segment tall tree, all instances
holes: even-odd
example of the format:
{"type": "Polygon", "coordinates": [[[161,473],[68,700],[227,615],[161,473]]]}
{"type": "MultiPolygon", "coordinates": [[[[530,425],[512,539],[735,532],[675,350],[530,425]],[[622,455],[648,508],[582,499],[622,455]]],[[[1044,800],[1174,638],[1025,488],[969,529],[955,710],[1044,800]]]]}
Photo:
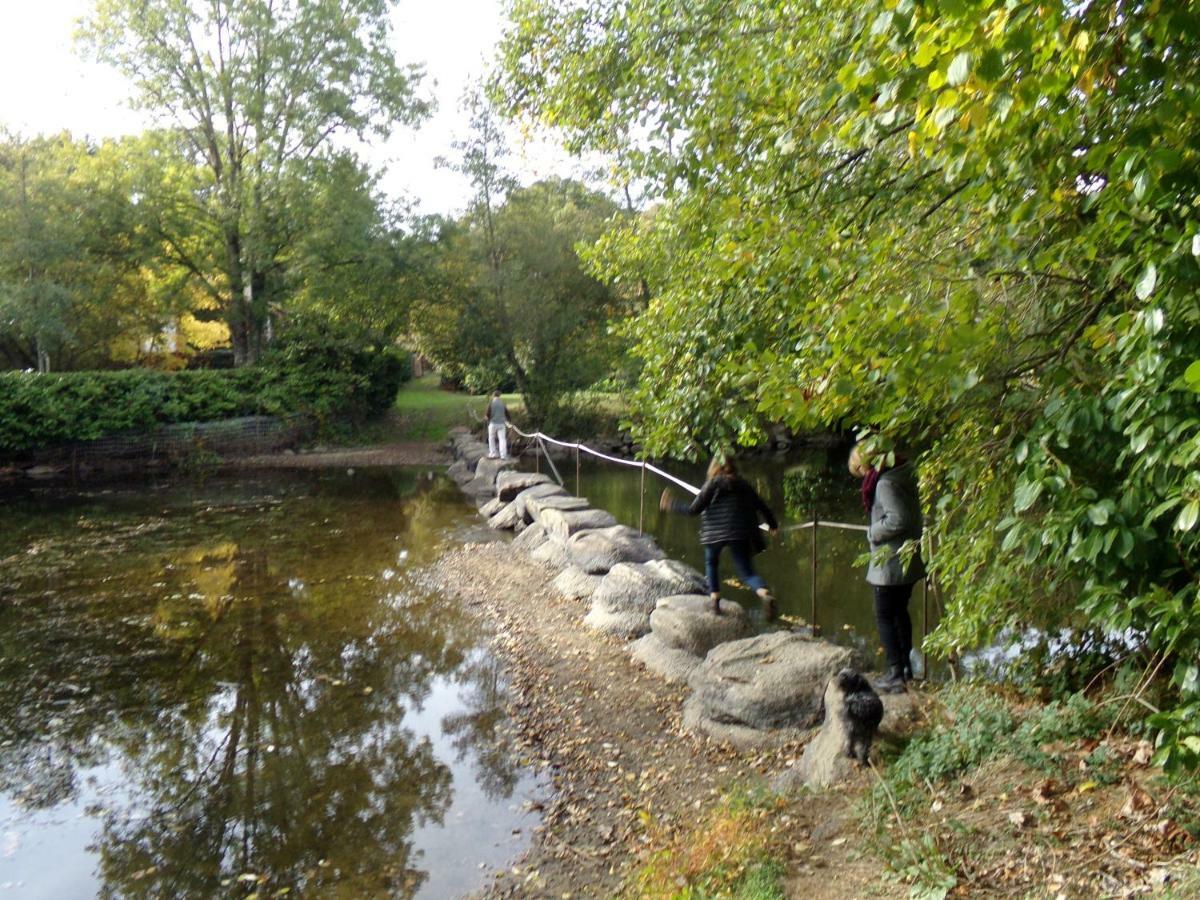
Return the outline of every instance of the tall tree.
{"type": "Polygon", "coordinates": [[[533,420],[541,425],[553,422],[566,392],[587,387],[609,374],[622,349],[606,329],[608,321],[624,314],[627,304],[605,284],[586,271],[575,246],[595,240],[618,209],[608,197],[574,181],[551,179],[527,187],[511,188],[503,203],[493,206],[481,199],[459,223],[439,229],[438,277],[435,290],[414,305],[410,325],[419,349],[436,361],[442,371],[460,374],[474,390],[485,390],[508,384],[518,389],[533,420]]]}
{"type": "Polygon", "coordinates": [[[136,88],[136,102],[178,131],[205,177],[192,196],[189,233],[208,230],[219,243],[219,254],[213,262],[189,254],[187,235],[177,235],[173,249],[181,263],[221,298],[220,312],[229,326],[237,363],[254,362],[270,334],[270,309],[282,291],[282,266],[299,237],[294,209],[304,202],[305,175],[316,158],[331,151],[331,139],[337,134],[386,134],[394,124],[419,122],[429,107],[413,94],[421,73],[416,67],[398,65],[389,44],[391,0],[96,0],[94,12],[81,29],[82,42],[98,59],[110,63],[129,78],[136,88]]]}
{"type": "Polygon", "coordinates": [[[64,134],[47,137],[0,136],[0,360],[14,366],[44,371],[107,363],[118,338],[134,341],[161,328],[169,312],[146,264],[155,250],[142,225],[143,211],[135,200],[134,173],[143,148],[136,138],[90,145],[64,134]]]}
{"type": "Polygon", "coordinates": [[[421,240],[404,232],[405,209],[376,192],[376,178],[352,158],[343,155],[322,162],[306,209],[296,212],[306,220],[287,266],[290,295],[289,320],[300,315],[317,316],[336,327],[341,335],[367,346],[391,345],[406,327],[413,280],[421,281],[422,262],[419,258],[421,240]]]}

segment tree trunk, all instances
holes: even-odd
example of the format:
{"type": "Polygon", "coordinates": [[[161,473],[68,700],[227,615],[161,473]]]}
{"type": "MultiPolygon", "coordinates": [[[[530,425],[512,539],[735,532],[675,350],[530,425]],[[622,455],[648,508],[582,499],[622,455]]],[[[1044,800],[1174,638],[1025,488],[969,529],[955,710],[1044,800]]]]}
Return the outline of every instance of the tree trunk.
{"type": "Polygon", "coordinates": [[[36,353],[37,367],[38,372],[44,374],[49,373],[51,368],[49,351],[45,349],[39,336],[37,339],[36,353]]]}
{"type": "Polygon", "coordinates": [[[242,264],[242,244],[240,234],[235,230],[226,233],[227,263],[230,287],[230,304],[226,320],[229,329],[235,367],[253,365],[259,358],[262,342],[261,324],[254,312],[254,301],[257,277],[253,272],[247,273],[242,264]]]}

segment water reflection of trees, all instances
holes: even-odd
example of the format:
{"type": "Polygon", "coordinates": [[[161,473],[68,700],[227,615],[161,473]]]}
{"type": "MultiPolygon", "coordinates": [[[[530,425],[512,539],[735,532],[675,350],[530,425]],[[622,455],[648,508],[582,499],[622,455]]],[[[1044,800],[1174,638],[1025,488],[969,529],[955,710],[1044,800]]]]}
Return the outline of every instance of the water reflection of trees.
{"type": "Polygon", "coordinates": [[[450,737],[459,761],[473,759],[476,779],[487,798],[498,799],[510,796],[517,782],[518,772],[512,764],[511,746],[502,730],[506,722],[506,685],[499,660],[484,651],[475,651],[458,670],[460,683],[465,689],[464,710],[443,716],[441,725],[443,732],[450,737]]]}
{"type": "Polygon", "coordinates": [[[281,887],[349,896],[412,893],[426,878],[411,842],[415,827],[440,822],[451,800],[451,774],[424,737],[403,726],[403,709],[426,703],[434,677],[452,677],[468,699],[468,711],[443,718],[460,759],[470,756],[489,797],[509,795],[517,777],[496,738],[503,708],[503,685],[493,663],[478,651],[474,624],[431,596],[396,593],[395,582],[362,578],[394,561],[399,547],[427,554],[447,506],[430,497],[402,504],[356,503],[320,491],[303,506],[303,527],[287,503],[248,515],[228,514],[218,526],[165,554],[136,556],[106,575],[87,573],[25,619],[0,611],[0,625],[19,622],[22,646],[5,647],[0,708],[10,744],[0,750],[0,778],[9,784],[46,782],[33,796],[49,806],[72,795],[79,767],[118,762],[124,775],[121,801],[108,811],[96,841],[103,894],[209,896],[262,876],[267,893],[281,887]],[[55,705],[62,691],[86,691],[55,705]],[[99,595],[82,594],[108,578],[99,595]],[[334,542],[325,537],[333,526],[342,532],[334,542]]]}

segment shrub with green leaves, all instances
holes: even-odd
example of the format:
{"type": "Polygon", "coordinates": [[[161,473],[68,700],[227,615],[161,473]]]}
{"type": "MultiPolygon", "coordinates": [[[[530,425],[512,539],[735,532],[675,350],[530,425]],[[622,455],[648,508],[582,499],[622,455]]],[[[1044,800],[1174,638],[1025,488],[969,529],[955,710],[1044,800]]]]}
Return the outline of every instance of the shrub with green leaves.
{"type": "MultiPolygon", "coordinates": [[[[1050,771],[1059,765],[1043,747],[1054,742],[1067,742],[1100,734],[1114,721],[1116,707],[1092,701],[1079,693],[1022,711],[1016,709],[991,688],[963,682],[939,692],[942,707],[935,726],[914,737],[885,772],[886,781],[875,785],[871,807],[886,818],[893,798],[904,812],[920,809],[928,802],[926,788],[945,784],[995,757],[1009,756],[1033,768],[1050,771]]],[[[1091,768],[1088,777],[1096,777],[1097,767],[1091,768]]]]}
{"type": "Polygon", "coordinates": [[[56,445],[97,439],[111,434],[149,431],[164,424],[211,421],[249,415],[306,416],[321,425],[339,417],[364,418],[379,414],[389,408],[401,383],[412,374],[408,358],[392,351],[340,354],[306,344],[294,343],[284,347],[261,366],[231,370],[164,372],[145,370],[43,374],[20,372],[0,373],[0,453],[14,455],[56,445]]]}

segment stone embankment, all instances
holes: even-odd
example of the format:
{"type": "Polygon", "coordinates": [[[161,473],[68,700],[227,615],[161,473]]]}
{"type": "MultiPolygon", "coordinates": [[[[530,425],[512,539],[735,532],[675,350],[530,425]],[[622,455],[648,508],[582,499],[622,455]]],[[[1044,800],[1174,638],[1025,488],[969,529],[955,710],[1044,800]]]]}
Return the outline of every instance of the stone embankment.
{"type": "MultiPolygon", "coordinates": [[[[803,738],[826,717],[822,700],[832,676],[853,662],[851,650],[799,632],[779,630],[753,635],[747,613],[738,603],[722,599],[720,614],[714,613],[700,572],[667,557],[652,537],[618,523],[609,512],[592,507],[585,498],[573,496],[547,474],[517,471],[517,459],[488,459],[486,445],[464,428],[451,435],[454,457],[448,473],[477,504],[489,527],[514,533],[511,550],[558,572],[552,585],[564,598],[589,604],[581,625],[629,642],[632,659],[669,682],[686,684],[691,692],[685,703],[683,721],[689,730],[741,747],[769,747],[803,738]]],[[[830,771],[850,773],[849,767],[818,766],[827,785],[830,771]]],[[[835,741],[825,741],[834,755],[841,752],[835,741]]]]}

